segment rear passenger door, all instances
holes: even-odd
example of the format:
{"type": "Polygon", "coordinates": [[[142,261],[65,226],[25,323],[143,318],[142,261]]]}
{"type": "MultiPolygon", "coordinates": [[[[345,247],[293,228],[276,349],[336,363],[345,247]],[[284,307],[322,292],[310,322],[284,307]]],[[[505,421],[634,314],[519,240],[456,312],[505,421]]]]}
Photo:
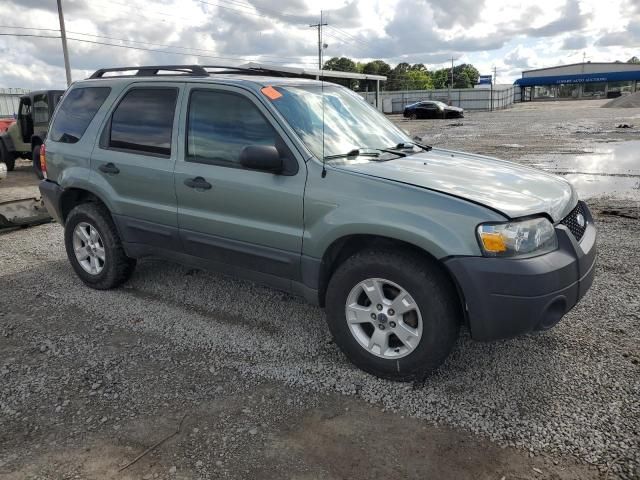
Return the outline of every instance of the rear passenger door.
{"type": "Polygon", "coordinates": [[[99,142],[92,153],[91,166],[92,183],[100,188],[111,203],[113,215],[124,241],[130,244],[144,244],[170,250],[178,250],[180,246],[177,228],[177,209],[173,177],[173,171],[177,153],[174,147],[178,134],[177,127],[180,98],[184,84],[152,82],[133,83],[121,93],[105,120],[99,142]]]}
{"type": "Polygon", "coordinates": [[[303,160],[294,156],[294,147],[268,111],[251,93],[238,88],[223,86],[209,87],[205,85],[188,87],[183,108],[186,131],[181,137],[181,157],[176,164],[175,176],[180,234],[186,252],[229,267],[235,274],[257,273],[258,279],[287,288],[290,278],[298,278],[303,232],[303,196],[306,178],[306,166],[303,160]],[[276,147],[282,158],[287,158],[287,173],[277,174],[243,168],[239,162],[240,151],[248,145],[267,145],[276,147]],[[194,181],[199,178],[210,185],[207,189],[194,188],[194,181]]]}

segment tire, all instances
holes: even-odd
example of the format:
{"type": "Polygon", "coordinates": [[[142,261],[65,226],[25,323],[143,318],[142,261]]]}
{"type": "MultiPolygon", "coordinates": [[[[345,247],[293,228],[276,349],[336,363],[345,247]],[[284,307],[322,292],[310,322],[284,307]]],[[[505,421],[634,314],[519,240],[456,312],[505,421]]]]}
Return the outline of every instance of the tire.
{"type": "MultiPolygon", "coordinates": [[[[376,376],[397,381],[410,381],[423,379],[441,365],[450,353],[457,339],[462,318],[459,301],[450,280],[439,266],[417,255],[391,250],[367,250],[354,255],[341,264],[332,276],[327,289],[326,302],[327,322],[335,342],[350,361],[363,370],[376,376]],[[382,313],[373,304],[359,318],[366,318],[374,312],[377,316],[374,323],[356,323],[356,327],[349,323],[347,315],[354,295],[358,296],[358,289],[362,282],[372,279],[388,282],[383,288],[387,293],[383,302],[387,302],[398,287],[410,296],[417,308],[402,316],[384,306],[382,313]],[[407,315],[412,315],[414,323],[418,328],[411,331],[417,332],[421,326],[421,335],[411,349],[393,332],[404,332],[399,325],[408,325],[407,315]],[[382,349],[366,348],[363,343],[371,342],[375,332],[388,335],[388,354],[383,356],[382,349]],[[386,328],[381,333],[379,320],[386,322],[386,328]]],[[[370,296],[363,291],[358,298],[369,301],[370,296]]]]}
{"type": "MultiPolygon", "coordinates": [[[[114,288],[120,285],[130,277],[135,267],[136,261],[126,256],[123,246],[109,212],[103,205],[96,203],[83,203],[73,208],[66,219],[65,226],[65,246],[68,258],[75,272],[86,285],[92,288],[101,290],[114,288]],[[76,228],[86,232],[92,228],[96,231],[98,236],[93,239],[93,245],[97,245],[94,256],[100,256],[99,252],[102,251],[102,261],[96,259],[96,270],[92,273],[86,270],[76,253],[74,245],[74,241],[78,242],[82,235],[76,235],[76,228]]],[[[82,262],[89,262],[93,268],[93,257],[82,262]]]]}
{"type": "Polygon", "coordinates": [[[6,163],[7,171],[13,171],[15,167],[15,157],[14,153],[9,151],[6,147],[3,141],[0,141],[0,162],[6,163]]]}
{"type": "Polygon", "coordinates": [[[32,158],[34,171],[39,179],[44,179],[44,176],[41,169],[40,162],[40,150],[41,146],[39,145],[33,149],[32,158]]]}
{"type": "Polygon", "coordinates": [[[411,113],[409,117],[412,120],[416,120],[418,117],[416,113],[411,113]]]}

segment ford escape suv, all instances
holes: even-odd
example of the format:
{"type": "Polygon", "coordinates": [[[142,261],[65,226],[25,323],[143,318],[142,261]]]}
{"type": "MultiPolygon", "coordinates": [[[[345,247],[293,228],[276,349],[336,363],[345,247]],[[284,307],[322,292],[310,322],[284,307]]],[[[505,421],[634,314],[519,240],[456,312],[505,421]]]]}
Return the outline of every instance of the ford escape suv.
{"type": "Polygon", "coordinates": [[[65,229],[65,246],[71,266],[84,283],[96,289],[114,288],[130,277],[138,258],[155,256],[256,281],[301,296],[325,308],[328,325],[336,344],[354,364],[375,375],[396,380],[410,380],[427,374],[443,362],[455,343],[461,324],[467,324],[474,339],[492,340],[552,327],[578,302],[593,282],[597,236],[589,210],[566,180],[535,169],[487,157],[433,148],[414,141],[351,90],[321,81],[281,77],[275,72],[237,67],[161,66],[103,69],[69,87],[57,109],[40,159],[45,178],[39,186],[49,212],[65,229]]]}

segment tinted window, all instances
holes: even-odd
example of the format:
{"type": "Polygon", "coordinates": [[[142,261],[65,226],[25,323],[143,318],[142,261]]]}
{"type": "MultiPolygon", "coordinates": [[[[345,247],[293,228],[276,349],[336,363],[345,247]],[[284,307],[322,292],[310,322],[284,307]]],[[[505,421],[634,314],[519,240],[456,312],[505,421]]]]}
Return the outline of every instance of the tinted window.
{"type": "Polygon", "coordinates": [[[173,122],[177,96],[177,88],[137,88],[128,92],[117,107],[112,116],[109,145],[111,147],[169,156],[171,151],[171,142],[173,122]]]}
{"type": "Polygon", "coordinates": [[[218,91],[193,91],[190,100],[187,139],[187,161],[230,166],[239,166],[240,153],[245,146],[252,145],[267,145],[276,146],[276,132],[250,100],[240,95],[218,91]]]}
{"type": "Polygon", "coordinates": [[[108,95],[111,89],[107,87],[89,87],[85,88],[77,88],[70,91],[63,100],[57,113],[50,131],[49,138],[54,141],[68,143],[76,143],[82,136],[86,130],[89,124],[108,95]]]}

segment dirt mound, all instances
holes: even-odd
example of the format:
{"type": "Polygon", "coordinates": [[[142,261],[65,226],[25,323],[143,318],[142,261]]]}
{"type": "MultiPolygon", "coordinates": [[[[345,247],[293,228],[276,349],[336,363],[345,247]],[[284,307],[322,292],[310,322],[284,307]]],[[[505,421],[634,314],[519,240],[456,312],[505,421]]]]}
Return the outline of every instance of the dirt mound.
{"type": "Polygon", "coordinates": [[[626,95],[613,99],[602,106],[602,108],[640,108],[640,92],[635,93],[626,95]]]}

